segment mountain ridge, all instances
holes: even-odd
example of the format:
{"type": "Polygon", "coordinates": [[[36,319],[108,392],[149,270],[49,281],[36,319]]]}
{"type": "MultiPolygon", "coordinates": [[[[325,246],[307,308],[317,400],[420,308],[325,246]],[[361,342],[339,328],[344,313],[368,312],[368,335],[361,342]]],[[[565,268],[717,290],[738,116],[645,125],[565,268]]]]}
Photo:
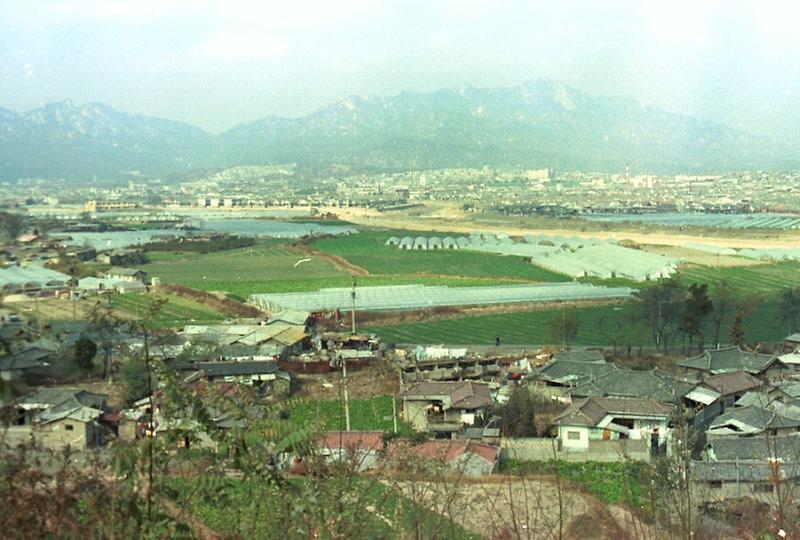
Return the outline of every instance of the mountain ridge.
{"type": "Polygon", "coordinates": [[[558,81],[535,79],[518,86],[482,88],[467,85],[425,93],[405,92],[389,97],[351,95],[327,105],[306,116],[293,119],[272,115],[237,125],[215,136],[187,123],[120,111],[98,102],[76,106],[69,99],[20,113],[0,108],[0,178],[106,175],[111,176],[134,170],[159,175],[239,165],[262,165],[293,161],[314,167],[340,163],[381,170],[470,166],[545,167],[572,170],[620,171],[626,166],[655,173],[704,172],[745,169],[783,169],[797,166],[796,149],[786,142],[753,135],[725,125],[648,106],[629,98],[590,95],[558,81]]]}

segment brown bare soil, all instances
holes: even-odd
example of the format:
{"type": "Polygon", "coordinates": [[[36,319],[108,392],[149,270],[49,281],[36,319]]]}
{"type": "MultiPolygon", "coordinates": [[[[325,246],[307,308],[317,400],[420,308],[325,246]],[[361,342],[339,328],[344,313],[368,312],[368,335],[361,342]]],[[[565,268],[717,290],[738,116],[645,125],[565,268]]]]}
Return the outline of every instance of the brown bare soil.
{"type": "MultiPolygon", "coordinates": [[[[357,371],[348,370],[348,398],[353,399],[367,399],[382,395],[395,395],[399,393],[399,381],[398,374],[386,363],[379,361],[374,365],[357,371]]],[[[313,400],[339,400],[341,376],[340,371],[326,374],[315,375],[303,374],[297,376],[298,387],[295,397],[313,400]]]]}
{"type": "MultiPolygon", "coordinates": [[[[73,314],[73,302],[66,298],[50,298],[36,300],[30,299],[20,302],[11,302],[6,299],[5,304],[9,309],[18,311],[21,316],[36,318],[42,320],[72,320],[73,314]]],[[[82,298],[75,301],[75,312],[77,320],[86,319],[94,306],[99,299],[95,298],[82,298]]]]}
{"type": "Polygon", "coordinates": [[[370,273],[365,269],[349,262],[345,259],[339,256],[317,251],[307,244],[302,242],[299,242],[293,245],[299,252],[305,255],[317,257],[325,259],[332,263],[337,269],[355,276],[366,276],[370,273]]]}

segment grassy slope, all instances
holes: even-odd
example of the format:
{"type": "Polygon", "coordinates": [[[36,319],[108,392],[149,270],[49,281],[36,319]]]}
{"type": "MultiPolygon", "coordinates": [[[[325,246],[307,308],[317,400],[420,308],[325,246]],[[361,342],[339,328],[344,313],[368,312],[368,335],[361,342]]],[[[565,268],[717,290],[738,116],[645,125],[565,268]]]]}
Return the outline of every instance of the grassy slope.
{"type": "MultiPolygon", "coordinates": [[[[164,295],[161,297],[167,301],[155,318],[154,326],[161,327],[179,326],[190,323],[208,323],[223,320],[226,316],[205,305],[180,297],[169,295],[164,295]]],[[[114,307],[140,319],[146,316],[151,302],[151,296],[140,294],[116,294],[111,296],[112,303],[114,307]]]]}

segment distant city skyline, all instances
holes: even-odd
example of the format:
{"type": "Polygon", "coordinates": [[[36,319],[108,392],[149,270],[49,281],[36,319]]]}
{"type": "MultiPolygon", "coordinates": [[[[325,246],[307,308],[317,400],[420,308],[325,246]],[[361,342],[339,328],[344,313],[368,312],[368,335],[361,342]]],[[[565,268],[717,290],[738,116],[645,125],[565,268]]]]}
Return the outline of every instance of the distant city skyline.
{"type": "Polygon", "coordinates": [[[800,127],[800,40],[794,28],[800,9],[790,2],[678,2],[659,4],[635,2],[484,2],[472,0],[445,0],[375,3],[364,0],[345,0],[336,3],[301,1],[292,2],[196,1],[30,0],[0,2],[0,107],[24,111],[52,101],[101,102],[125,111],[185,121],[217,134],[233,125],[269,115],[300,117],[350,94],[390,96],[406,91],[423,92],[462,86],[513,86],[535,77],[559,80],[591,93],[626,96],[675,112],[700,116],[751,131],[789,137],[800,127]]]}

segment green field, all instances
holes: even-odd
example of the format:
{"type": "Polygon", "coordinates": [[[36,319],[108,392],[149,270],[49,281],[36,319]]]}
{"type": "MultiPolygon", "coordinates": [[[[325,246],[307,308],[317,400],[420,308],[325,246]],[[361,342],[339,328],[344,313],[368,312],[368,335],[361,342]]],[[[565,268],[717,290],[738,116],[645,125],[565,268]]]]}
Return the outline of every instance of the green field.
{"type": "MultiPolygon", "coordinates": [[[[249,295],[258,293],[307,291],[330,287],[350,287],[353,277],[321,256],[309,256],[290,246],[287,240],[265,240],[252,247],[205,254],[193,253],[150,252],[151,263],[140,267],[152,276],[160,278],[164,283],[174,283],[205,291],[223,291],[241,300],[246,300],[249,295]],[[298,264],[301,259],[311,259],[298,264]]],[[[358,277],[357,282],[363,286],[400,285],[411,284],[459,286],[473,286],[515,283],[521,281],[563,281],[565,277],[526,263],[520,258],[468,252],[400,252],[382,246],[389,233],[365,233],[319,240],[314,247],[331,254],[341,251],[351,252],[344,258],[360,267],[364,261],[354,253],[377,251],[376,244],[382,252],[375,260],[380,263],[366,265],[371,275],[358,277]]]]}
{"type": "MultiPolygon", "coordinates": [[[[191,300],[172,295],[161,295],[160,297],[166,301],[157,314],[152,325],[156,327],[170,327],[196,323],[198,324],[215,322],[223,320],[227,317],[209,307],[191,300]]],[[[151,303],[152,297],[144,294],[115,294],[110,297],[113,307],[140,319],[147,317],[151,303]]]]}
{"type": "MultiPolygon", "coordinates": [[[[550,282],[559,281],[569,281],[568,277],[525,262],[521,257],[507,256],[461,250],[431,250],[419,251],[403,250],[385,245],[386,240],[394,234],[390,231],[365,232],[355,235],[345,235],[317,240],[313,245],[317,250],[342,257],[351,263],[361,267],[373,274],[387,275],[400,274],[443,276],[510,278],[528,281],[550,282]]],[[[436,234],[428,232],[426,236],[436,234]]]]}
{"type": "MultiPolygon", "coordinates": [[[[352,430],[381,430],[388,435],[393,433],[393,409],[391,396],[378,396],[368,399],[349,399],[349,406],[352,430]]],[[[303,425],[312,425],[317,423],[322,430],[337,431],[345,429],[345,416],[343,402],[328,400],[322,401],[303,401],[289,410],[289,419],[303,425]]],[[[398,418],[398,434],[405,436],[410,435],[412,431],[410,426],[398,418]]]]}
{"type": "Polygon", "coordinates": [[[679,274],[684,282],[689,283],[695,282],[706,283],[712,283],[719,280],[726,280],[736,289],[744,293],[750,294],[757,293],[766,297],[773,296],[783,288],[800,286],[800,261],[788,261],[754,266],[715,268],[711,267],[691,267],[681,270],[679,274]]]}
{"type": "Polygon", "coordinates": [[[140,267],[152,276],[158,277],[165,283],[176,283],[200,290],[229,292],[244,299],[253,292],[270,292],[278,282],[280,290],[285,290],[287,283],[299,283],[332,280],[349,284],[348,275],[337,269],[328,261],[319,257],[297,264],[301,260],[308,257],[291,248],[285,241],[264,241],[252,247],[223,251],[206,254],[192,253],[181,254],[169,253],[150,253],[154,262],[140,267]]]}
{"type": "MultiPolygon", "coordinates": [[[[493,345],[496,336],[500,336],[502,345],[539,345],[552,344],[549,329],[549,320],[562,314],[562,310],[552,308],[540,310],[465,317],[399,325],[364,327],[368,331],[376,334],[386,343],[493,345]]],[[[571,345],[588,346],[611,346],[616,335],[619,346],[653,346],[649,330],[637,316],[635,304],[624,304],[617,306],[594,306],[578,309],[577,314],[579,326],[578,335],[571,345]]],[[[780,326],[775,303],[767,303],[760,306],[745,322],[746,339],[750,344],[762,341],[780,341],[789,330],[780,326]]],[[[721,334],[723,343],[728,341],[730,321],[725,321],[721,334]]],[[[710,322],[706,330],[706,344],[710,344],[714,334],[710,322]]]]}

